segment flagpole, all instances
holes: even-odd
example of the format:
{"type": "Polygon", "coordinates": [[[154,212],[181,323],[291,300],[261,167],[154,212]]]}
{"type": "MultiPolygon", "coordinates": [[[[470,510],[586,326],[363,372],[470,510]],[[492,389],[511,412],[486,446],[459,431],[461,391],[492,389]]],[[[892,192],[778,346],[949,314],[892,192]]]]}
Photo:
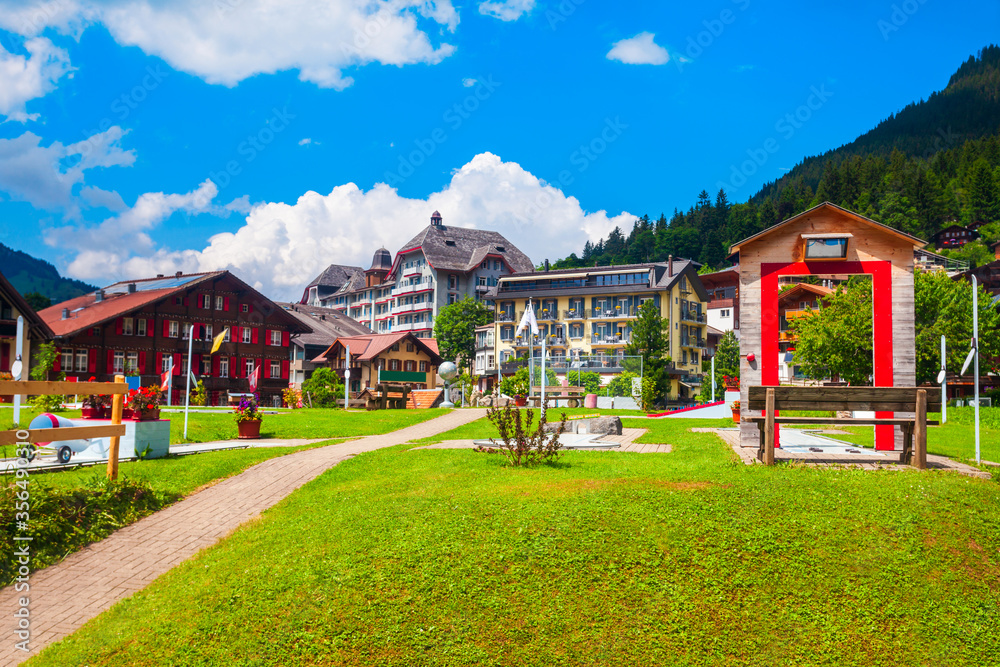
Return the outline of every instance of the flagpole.
{"type": "MultiPolygon", "coordinates": [[[[534,375],[533,356],[533,343],[532,339],[533,331],[529,325],[527,333],[529,344],[529,389],[528,394],[530,397],[531,390],[534,385],[533,380],[534,375]]],[[[532,298],[529,296],[528,310],[533,313],[533,307],[532,298]]]]}
{"type": "Polygon", "coordinates": [[[187,440],[188,424],[188,417],[190,397],[191,373],[191,365],[193,350],[193,341],[197,324],[192,324],[189,333],[188,372],[186,374],[186,390],[185,401],[184,424],[184,439],[187,440]]]}
{"type": "Polygon", "coordinates": [[[173,364],[174,355],[170,354],[170,365],[168,373],[167,403],[168,408],[172,406],[171,399],[172,401],[172,390],[173,364]]]}
{"type": "Polygon", "coordinates": [[[541,415],[544,420],[546,412],[545,400],[546,378],[545,364],[546,350],[546,343],[544,335],[542,338],[541,351],[541,382],[540,399],[541,415]]]}

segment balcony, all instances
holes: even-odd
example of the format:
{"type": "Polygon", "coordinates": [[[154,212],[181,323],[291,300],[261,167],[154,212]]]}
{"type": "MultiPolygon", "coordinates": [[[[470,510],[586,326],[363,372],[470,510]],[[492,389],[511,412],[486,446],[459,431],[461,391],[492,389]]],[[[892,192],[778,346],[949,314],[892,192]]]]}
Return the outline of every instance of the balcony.
{"type": "Polygon", "coordinates": [[[705,339],[681,336],[681,347],[685,347],[703,350],[707,349],[706,343],[705,339]]]}
{"type": "Polygon", "coordinates": [[[474,290],[478,293],[485,293],[489,291],[491,287],[492,286],[486,285],[476,285],[474,290]]]}
{"type": "Polygon", "coordinates": [[[515,319],[516,313],[513,311],[504,311],[502,310],[497,312],[496,319],[497,322],[506,323],[512,323],[516,321],[515,319]]]}
{"type": "Polygon", "coordinates": [[[705,315],[694,312],[687,311],[681,310],[680,317],[681,321],[693,322],[698,323],[705,323],[706,319],[705,315]]]}
{"type": "Polygon", "coordinates": [[[637,309],[633,307],[627,307],[615,306],[617,307],[596,308],[592,309],[592,317],[595,319],[622,319],[633,318],[637,316],[637,309]]]}
{"type": "Polygon", "coordinates": [[[551,308],[545,309],[541,308],[536,311],[536,321],[557,321],[559,318],[559,310],[556,308],[551,308]]]}
{"type": "Polygon", "coordinates": [[[557,336],[548,338],[547,345],[551,347],[565,347],[567,343],[566,339],[562,337],[557,336]]]}
{"type": "Polygon", "coordinates": [[[404,305],[397,305],[392,309],[393,314],[398,314],[411,312],[415,309],[413,304],[406,304],[404,305]]]}
{"type": "Polygon", "coordinates": [[[585,319],[586,314],[586,310],[582,308],[577,309],[568,309],[564,312],[563,316],[565,320],[581,320],[585,319]]]}
{"type": "Polygon", "coordinates": [[[630,336],[618,335],[592,335],[591,340],[591,345],[624,345],[630,343],[630,336]]]}
{"type": "Polygon", "coordinates": [[[391,293],[392,297],[435,290],[433,282],[419,283],[421,284],[400,286],[392,289],[391,293]]]}
{"type": "Polygon", "coordinates": [[[535,346],[541,346],[541,336],[525,336],[523,335],[515,338],[510,343],[516,348],[525,348],[529,346],[529,337],[530,339],[530,345],[535,346]]]}
{"type": "Polygon", "coordinates": [[[404,278],[414,277],[418,276],[422,274],[422,266],[414,266],[412,267],[403,269],[402,274],[404,278]]]}

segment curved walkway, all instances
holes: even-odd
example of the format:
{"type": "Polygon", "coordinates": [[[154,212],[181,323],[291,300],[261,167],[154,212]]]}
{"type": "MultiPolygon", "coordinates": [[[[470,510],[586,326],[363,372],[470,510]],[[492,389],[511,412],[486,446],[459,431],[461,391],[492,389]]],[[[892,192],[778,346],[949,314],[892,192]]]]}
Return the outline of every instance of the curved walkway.
{"type": "Polygon", "coordinates": [[[69,556],[63,561],[31,575],[29,592],[17,592],[12,585],[0,591],[0,612],[6,620],[3,644],[0,648],[0,665],[15,665],[76,630],[118,601],[147,586],[159,576],[203,549],[215,544],[242,524],[252,519],[331,467],[355,455],[442,433],[485,416],[485,410],[464,409],[393,432],[295,453],[267,460],[186,498],[107,537],[69,556]],[[30,597],[31,653],[16,650],[13,612],[18,609],[19,597],[30,597]]]}

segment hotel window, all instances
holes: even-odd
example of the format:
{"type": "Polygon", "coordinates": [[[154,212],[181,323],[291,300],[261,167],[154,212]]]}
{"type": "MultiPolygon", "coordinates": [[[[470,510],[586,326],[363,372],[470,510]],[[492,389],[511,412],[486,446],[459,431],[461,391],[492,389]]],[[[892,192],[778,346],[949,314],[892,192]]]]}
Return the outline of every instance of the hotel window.
{"type": "Polygon", "coordinates": [[[125,317],[123,320],[123,324],[122,329],[123,335],[134,335],[134,322],[133,318],[129,317],[125,317]]]}
{"type": "Polygon", "coordinates": [[[219,311],[223,310],[224,302],[224,297],[220,296],[216,296],[215,301],[215,310],[219,311]]]}
{"type": "Polygon", "coordinates": [[[419,365],[420,372],[422,372],[426,373],[428,369],[428,362],[426,361],[421,361],[420,360],[419,365]]]}
{"type": "Polygon", "coordinates": [[[270,378],[280,378],[281,374],[280,361],[271,360],[270,363],[270,378]]]}
{"type": "Polygon", "coordinates": [[[125,366],[125,353],[122,351],[115,351],[113,355],[113,372],[120,373],[124,372],[125,366]]]}
{"type": "Polygon", "coordinates": [[[179,323],[176,321],[169,321],[168,328],[168,338],[177,338],[179,333],[179,323]]]}
{"type": "Polygon", "coordinates": [[[494,270],[496,271],[500,271],[502,267],[502,265],[500,261],[495,259],[494,264],[494,270]]]}
{"type": "Polygon", "coordinates": [[[487,283],[487,278],[485,277],[479,277],[478,280],[478,285],[481,286],[488,286],[487,283]]]}
{"type": "Polygon", "coordinates": [[[136,328],[135,326],[136,335],[141,336],[147,336],[147,320],[143,318],[136,319],[136,328]]]}
{"type": "Polygon", "coordinates": [[[241,330],[241,343],[250,343],[252,339],[252,329],[249,327],[243,327],[241,330]]]}
{"type": "Polygon", "coordinates": [[[254,369],[255,361],[252,359],[246,359],[244,363],[245,363],[245,375],[248,377],[253,373],[254,369]]]}
{"type": "Polygon", "coordinates": [[[449,274],[449,279],[448,285],[449,289],[457,289],[458,284],[458,280],[457,275],[453,274],[449,274]]]}
{"type": "Polygon", "coordinates": [[[397,359],[389,359],[389,371],[398,371],[400,367],[400,361],[397,359]]]}
{"type": "Polygon", "coordinates": [[[277,330],[270,330],[270,346],[281,346],[282,342],[282,335],[281,331],[277,330]]]}
{"type": "Polygon", "coordinates": [[[226,357],[221,357],[219,364],[219,376],[222,378],[229,378],[229,359],[226,357]]]}
{"type": "Polygon", "coordinates": [[[412,360],[406,360],[405,363],[404,368],[406,372],[414,372],[416,369],[416,362],[412,360]]]}
{"type": "Polygon", "coordinates": [[[130,372],[140,372],[145,369],[139,369],[138,356],[138,352],[129,352],[126,357],[126,369],[130,372]]]}

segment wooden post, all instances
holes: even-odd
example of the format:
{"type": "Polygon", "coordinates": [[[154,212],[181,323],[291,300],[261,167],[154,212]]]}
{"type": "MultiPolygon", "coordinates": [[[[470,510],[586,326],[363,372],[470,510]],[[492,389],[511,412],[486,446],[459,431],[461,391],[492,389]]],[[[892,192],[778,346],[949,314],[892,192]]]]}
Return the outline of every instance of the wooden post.
{"type": "Polygon", "coordinates": [[[927,465],[927,390],[918,388],[916,398],[916,417],[914,431],[915,449],[913,457],[913,465],[919,469],[926,469],[927,465]]]}
{"type": "Polygon", "coordinates": [[[910,464],[913,458],[913,425],[903,425],[903,449],[899,460],[900,464],[910,464]]]}
{"type": "Polygon", "coordinates": [[[775,433],[775,392],[773,388],[766,389],[765,410],[765,431],[764,436],[765,440],[763,464],[770,466],[774,465],[775,433]]]}
{"type": "MultiPolygon", "coordinates": [[[[113,481],[117,479],[119,462],[120,436],[117,435],[110,438],[109,457],[107,467],[107,476],[113,481]]],[[[123,406],[125,397],[121,394],[114,394],[112,401],[112,414],[111,419],[113,425],[120,425],[122,420],[123,406]]],[[[115,375],[115,382],[121,384],[125,383],[125,375],[115,375]]]]}

